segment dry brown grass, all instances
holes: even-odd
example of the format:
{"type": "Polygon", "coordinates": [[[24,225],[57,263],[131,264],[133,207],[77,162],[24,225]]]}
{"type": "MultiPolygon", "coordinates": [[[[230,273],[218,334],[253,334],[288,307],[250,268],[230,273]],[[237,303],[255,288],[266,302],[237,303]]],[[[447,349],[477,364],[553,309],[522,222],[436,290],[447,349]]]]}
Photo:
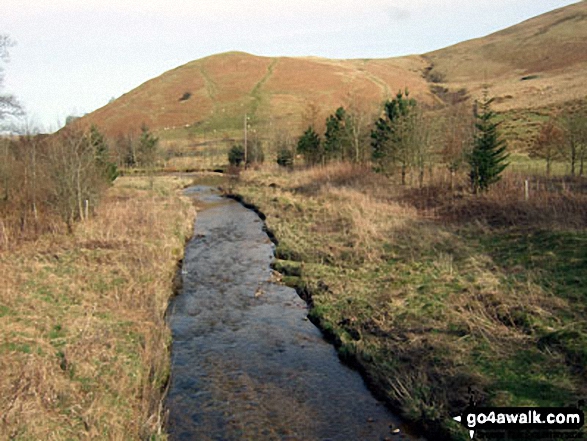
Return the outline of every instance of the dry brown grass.
{"type": "Polygon", "coordinates": [[[584,97],[586,93],[584,78],[587,71],[587,53],[584,42],[587,37],[587,3],[579,2],[531,19],[512,27],[485,37],[464,42],[425,55],[435,66],[435,70],[443,74],[447,85],[452,89],[457,90],[464,87],[470,91],[475,98],[480,98],[484,84],[489,85],[489,95],[497,98],[495,109],[500,112],[512,109],[534,108],[554,105],[584,97]]]}
{"type": "Polygon", "coordinates": [[[251,116],[253,126],[270,130],[285,128],[300,130],[301,116],[309,102],[315,102],[325,116],[344,103],[347,95],[352,89],[358,91],[365,100],[376,105],[400,89],[409,88],[413,96],[424,102],[433,102],[427,83],[420,73],[427,63],[419,57],[375,60],[330,60],[318,58],[261,57],[237,52],[230,52],[209,57],[189,63],[151,80],[79,121],[84,125],[96,124],[106,134],[115,137],[131,128],[136,132],[144,121],[152,129],[165,136],[165,129],[177,129],[182,137],[187,136],[186,126],[191,126],[190,131],[205,132],[220,139],[223,132],[240,129],[245,111],[251,116]],[[185,92],[192,92],[192,97],[184,101],[179,100],[185,92]]]}
{"type": "Polygon", "coordinates": [[[458,223],[463,224],[472,222],[485,223],[492,227],[510,227],[556,229],[579,229],[587,227],[587,184],[583,178],[557,177],[551,178],[506,170],[499,182],[492,186],[488,192],[475,196],[468,193],[469,182],[465,175],[455,179],[455,190],[451,191],[446,174],[441,171],[435,173],[434,181],[423,188],[405,188],[399,198],[405,203],[418,208],[420,214],[436,220],[450,224],[458,223]]]}
{"type": "Polygon", "coordinates": [[[16,250],[0,252],[0,271],[3,275],[2,304],[0,311],[0,363],[3,373],[0,383],[0,439],[132,439],[163,438],[162,390],[168,378],[170,337],[164,318],[178,259],[182,256],[184,242],[192,226],[193,207],[177,195],[177,189],[190,182],[180,178],[155,178],[152,184],[148,178],[119,178],[93,219],[77,225],[73,235],[45,235],[33,243],[23,243],[16,250]]]}

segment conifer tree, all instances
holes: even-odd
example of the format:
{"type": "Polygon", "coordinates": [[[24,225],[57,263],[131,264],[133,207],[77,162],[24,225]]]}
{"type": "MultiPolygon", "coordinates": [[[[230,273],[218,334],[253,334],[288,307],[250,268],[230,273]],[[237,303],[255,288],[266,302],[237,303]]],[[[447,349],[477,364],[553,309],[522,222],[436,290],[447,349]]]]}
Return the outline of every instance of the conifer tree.
{"type": "Polygon", "coordinates": [[[345,159],[346,142],[345,135],[346,112],[343,107],[339,107],[335,112],[335,113],[329,116],[326,121],[326,128],[324,146],[324,153],[327,160],[336,159],[345,159]]]}
{"type": "Polygon", "coordinates": [[[230,165],[238,167],[244,162],[245,156],[245,151],[243,146],[239,144],[240,145],[235,145],[229,150],[228,154],[228,158],[230,165]]]}
{"type": "Polygon", "coordinates": [[[156,155],[159,139],[152,134],[144,123],[141,127],[141,134],[137,151],[138,155],[137,162],[142,167],[151,166],[155,163],[156,155]]]}
{"type": "Polygon", "coordinates": [[[110,160],[109,146],[103,134],[99,130],[96,125],[92,125],[88,134],[87,135],[87,140],[94,152],[94,154],[96,165],[103,175],[109,182],[113,182],[118,176],[118,171],[115,163],[110,160]]]}
{"type": "Polygon", "coordinates": [[[371,134],[372,158],[377,165],[377,170],[385,173],[389,173],[394,165],[400,164],[402,173],[402,183],[405,183],[405,176],[407,169],[410,165],[411,155],[410,149],[413,132],[416,128],[412,117],[416,107],[416,101],[409,97],[409,92],[406,88],[405,93],[400,90],[394,99],[387,101],[384,106],[384,114],[376,121],[374,129],[371,134]]]}
{"type": "Polygon", "coordinates": [[[315,132],[314,128],[310,126],[299,139],[298,142],[297,149],[298,153],[302,154],[309,165],[314,165],[324,161],[324,156],[323,147],[319,135],[315,132]]]}
{"type": "Polygon", "coordinates": [[[474,113],[476,122],[475,123],[476,131],[472,150],[468,156],[468,162],[470,166],[470,172],[469,174],[473,193],[477,193],[481,191],[486,191],[493,184],[500,180],[500,176],[503,170],[510,164],[506,162],[509,155],[506,151],[507,147],[505,142],[500,136],[498,129],[499,123],[495,122],[496,114],[491,108],[492,99],[488,99],[486,91],[482,102],[477,102],[474,113]]]}

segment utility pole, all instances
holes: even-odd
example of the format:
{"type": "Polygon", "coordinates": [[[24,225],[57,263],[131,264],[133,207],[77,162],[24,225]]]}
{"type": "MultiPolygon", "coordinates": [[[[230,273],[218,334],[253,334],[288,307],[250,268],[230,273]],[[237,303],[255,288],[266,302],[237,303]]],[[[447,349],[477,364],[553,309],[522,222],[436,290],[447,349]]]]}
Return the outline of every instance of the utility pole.
{"type": "Polygon", "coordinates": [[[245,112],[244,121],[244,157],[245,169],[247,165],[247,115],[245,112]]]}

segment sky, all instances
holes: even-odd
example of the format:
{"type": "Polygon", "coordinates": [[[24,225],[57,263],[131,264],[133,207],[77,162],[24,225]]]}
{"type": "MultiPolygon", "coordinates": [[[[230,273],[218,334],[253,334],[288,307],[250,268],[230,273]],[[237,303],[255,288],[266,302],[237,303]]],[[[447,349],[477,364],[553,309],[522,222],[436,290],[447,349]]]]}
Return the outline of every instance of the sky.
{"type": "Polygon", "coordinates": [[[10,61],[0,63],[5,70],[4,89],[0,92],[15,94],[26,109],[28,122],[47,132],[59,128],[68,115],[82,115],[97,109],[148,80],[187,62],[217,53],[236,50],[264,56],[319,56],[331,58],[380,58],[424,53],[492,33],[548,11],[571,4],[577,0],[250,0],[0,0],[0,34],[8,34],[17,44],[10,49],[10,61]]]}

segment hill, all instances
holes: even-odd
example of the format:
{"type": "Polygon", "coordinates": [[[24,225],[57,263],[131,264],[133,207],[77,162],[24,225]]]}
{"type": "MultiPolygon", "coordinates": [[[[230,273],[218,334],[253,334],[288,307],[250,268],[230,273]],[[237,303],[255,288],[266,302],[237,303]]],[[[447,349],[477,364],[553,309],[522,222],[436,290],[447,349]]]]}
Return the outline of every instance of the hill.
{"type": "Polygon", "coordinates": [[[432,67],[427,77],[434,81],[447,84],[454,88],[464,87],[473,92],[478,91],[484,83],[488,84],[491,95],[497,97],[499,110],[542,107],[582,98],[587,94],[587,88],[584,80],[587,76],[587,1],[581,2],[549,12],[488,36],[468,41],[424,55],[432,67]]]}
{"type": "Polygon", "coordinates": [[[290,127],[298,131],[304,111],[310,104],[325,112],[331,112],[346,101],[348,94],[355,94],[370,103],[377,103],[406,87],[420,100],[432,102],[432,95],[422,74],[427,62],[419,56],[376,60],[332,60],[320,58],[261,57],[239,52],[229,52],[208,57],[188,63],[147,82],[104,107],[84,117],[82,121],[98,124],[111,136],[126,132],[130,126],[136,128],[143,122],[156,131],[187,129],[188,133],[211,133],[241,129],[245,113],[253,121],[264,126],[290,127]]]}
{"type": "Polygon", "coordinates": [[[145,83],[102,108],[80,119],[82,124],[95,123],[112,137],[138,130],[143,122],[166,139],[218,139],[235,136],[242,127],[245,114],[249,117],[252,127],[265,133],[287,130],[296,136],[306,123],[302,115],[313,107],[320,121],[339,106],[347,104],[351,96],[358,98],[373,111],[386,98],[407,87],[417,100],[430,104],[441,102],[449,93],[461,90],[474,98],[479,96],[484,84],[488,86],[490,95],[496,97],[496,111],[513,113],[514,125],[507,127],[509,139],[528,137],[551,108],[584,98],[587,94],[587,8],[587,1],[582,2],[541,15],[499,32],[426,54],[384,59],[335,60],[312,57],[262,57],[239,52],[231,52],[211,56],[185,64],[145,83]]]}

